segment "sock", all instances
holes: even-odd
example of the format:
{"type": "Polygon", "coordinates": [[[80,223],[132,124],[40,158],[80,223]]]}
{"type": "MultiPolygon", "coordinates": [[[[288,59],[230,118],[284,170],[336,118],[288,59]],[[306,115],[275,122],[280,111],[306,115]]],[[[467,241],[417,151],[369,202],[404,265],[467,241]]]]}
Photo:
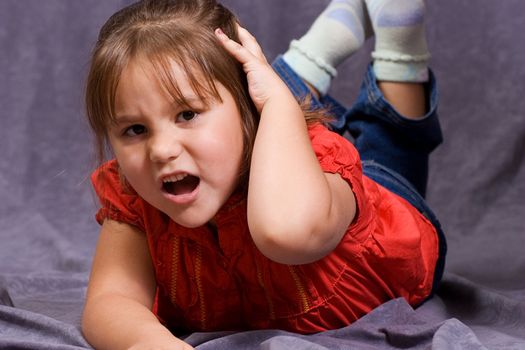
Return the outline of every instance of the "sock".
{"type": "Polygon", "coordinates": [[[424,22],[425,12],[425,5],[423,0],[365,0],[375,34],[375,48],[372,54],[374,71],[378,80],[389,81],[416,82],[423,82],[428,81],[428,61],[430,57],[427,47],[424,22]]]}
{"type": "Polygon", "coordinates": [[[326,9],[319,15],[305,35],[298,40],[292,40],[289,49],[284,55],[284,59],[300,77],[315,87],[321,95],[327,94],[331,81],[337,74],[336,67],[346,58],[353,54],[362,44],[371,31],[363,0],[332,0],[326,9]]]}

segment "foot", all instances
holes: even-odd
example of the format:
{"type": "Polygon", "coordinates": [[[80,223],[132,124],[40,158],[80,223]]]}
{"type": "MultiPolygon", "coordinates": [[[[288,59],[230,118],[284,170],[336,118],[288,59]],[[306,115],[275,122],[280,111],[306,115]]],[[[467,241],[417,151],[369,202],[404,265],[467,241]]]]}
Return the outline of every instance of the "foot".
{"type": "Polygon", "coordinates": [[[284,59],[296,72],[301,77],[316,88],[322,95],[326,94],[329,88],[331,80],[337,75],[336,67],[344,60],[360,48],[371,32],[365,6],[362,0],[332,0],[326,9],[319,15],[305,35],[298,40],[293,40],[288,51],[284,55],[284,59]]]}
{"type": "Polygon", "coordinates": [[[374,61],[374,70],[378,80],[389,81],[414,82],[423,82],[428,81],[428,61],[430,57],[428,50],[425,33],[425,5],[423,0],[365,0],[375,35],[375,48],[372,54],[374,61]]]}

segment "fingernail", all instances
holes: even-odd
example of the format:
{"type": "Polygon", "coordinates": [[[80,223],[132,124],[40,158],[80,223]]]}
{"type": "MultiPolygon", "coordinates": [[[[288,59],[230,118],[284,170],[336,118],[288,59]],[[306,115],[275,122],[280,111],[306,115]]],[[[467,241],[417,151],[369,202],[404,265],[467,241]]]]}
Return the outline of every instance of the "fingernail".
{"type": "Polygon", "coordinates": [[[225,35],[221,28],[217,28],[215,31],[215,32],[218,36],[222,36],[225,35]]]}

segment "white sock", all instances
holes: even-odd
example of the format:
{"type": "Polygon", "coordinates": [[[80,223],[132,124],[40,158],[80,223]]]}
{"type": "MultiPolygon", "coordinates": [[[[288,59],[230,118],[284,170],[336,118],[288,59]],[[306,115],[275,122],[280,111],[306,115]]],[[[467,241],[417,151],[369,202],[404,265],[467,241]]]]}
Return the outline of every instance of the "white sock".
{"type": "Polygon", "coordinates": [[[326,9],[319,15],[305,35],[298,40],[293,40],[288,50],[284,55],[284,59],[294,70],[298,75],[316,88],[321,95],[327,94],[331,80],[337,73],[336,67],[346,58],[353,54],[357,49],[361,47],[364,41],[371,32],[365,6],[362,0],[332,0],[326,9]]]}
{"type": "Polygon", "coordinates": [[[365,0],[375,34],[375,48],[372,54],[374,61],[374,71],[378,80],[388,81],[421,82],[428,81],[428,61],[430,57],[427,46],[424,23],[425,17],[425,7],[424,0],[365,0]]]}

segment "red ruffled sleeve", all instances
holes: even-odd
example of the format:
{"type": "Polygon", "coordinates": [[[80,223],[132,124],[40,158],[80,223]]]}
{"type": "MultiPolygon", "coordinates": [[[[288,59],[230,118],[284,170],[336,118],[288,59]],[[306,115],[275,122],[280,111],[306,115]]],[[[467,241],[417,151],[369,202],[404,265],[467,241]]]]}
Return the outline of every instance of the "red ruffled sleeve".
{"type": "Polygon", "coordinates": [[[317,124],[309,128],[309,133],[313,148],[323,170],[330,173],[338,173],[347,181],[352,185],[360,181],[362,170],[359,155],[353,144],[343,137],[329,130],[322,125],[317,124]]]}
{"type": "MultiPolygon", "coordinates": [[[[383,285],[389,287],[385,290],[378,289],[376,296],[370,291],[370,298],[379,300],[382,292],[391,297],[403,296],[413,305],[420,303],[429,295],[432,285],[438,245],[436,231],[433,225],[414,207],[403,198],[396,195],[363,175],[361,162],[357,151],[352,143],[335,133],[331,132],[321,125],[316,125],[309,128],[310,136],[314,150],[324,171],[338,174],[349,183],[355,196],[358,210],[354,219],[336,252],[340,256],[357,258],[352,263],[352,269],[357,270],[361,268],[361,275],[367,274],[374,277],[369,280],[383,281],[383,285]]],[[[373,283],[361,286],[371,290],[373,283]]],[[[329,271],[330,267],[323,266],[323,270],[329,271]]]]}
{"type": "Polygon", "coordinates": [[[324,172],[331,173],[337,173],[350,185],[355,197],[358,211],[350,228],[349,234],[355,239],[359,241],[366,239],[366,232],[365,228],[371,219],[370,212],[370,204],[365,193],[365,188],[363,180],[362,167],[358,151],[351,142],[338,134],[331,131],[321,124],[316,124],[309,127],[309,134],[314,151],[324,172]]]}
{"type": "Polygon", "coordinates": [[[106,218],[135,226],[142,231],[145,231],[144,223],[143,219],[144,215],[144,202],[131,187],[123,184],[116,160],[111,160],[101,166],[92,173],[91,179],[94,189],[99,199],[101,207],[96,215],[96,220],[101,225],[106,218]]]}

